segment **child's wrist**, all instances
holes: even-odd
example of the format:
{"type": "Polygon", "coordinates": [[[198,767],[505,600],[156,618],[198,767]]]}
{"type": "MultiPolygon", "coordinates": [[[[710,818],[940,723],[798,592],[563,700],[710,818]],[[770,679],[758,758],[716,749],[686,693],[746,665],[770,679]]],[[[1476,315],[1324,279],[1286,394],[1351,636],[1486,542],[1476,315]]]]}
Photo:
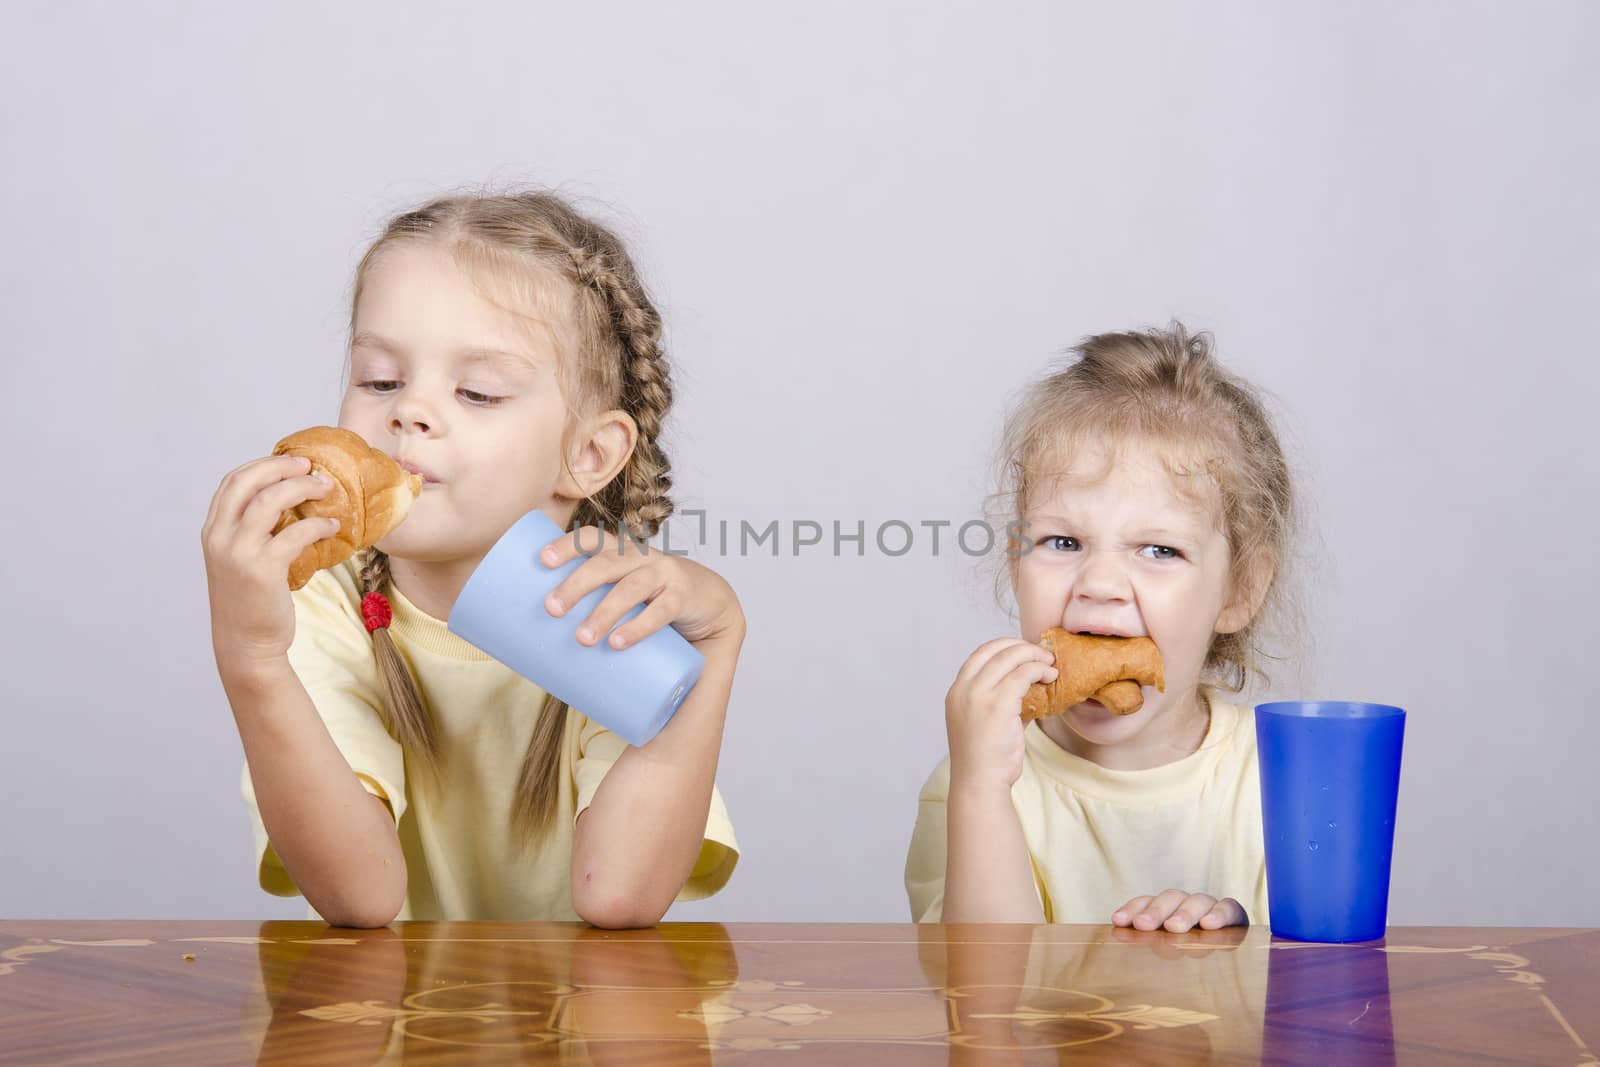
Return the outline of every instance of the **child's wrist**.
{"type": "Polygon", "coordinates": [[[1002,801],[1009,805],[1012,785],[1005,774],[997,770],[979,767],[966,767],[952,759],[950,781],[950,797],[979,802],[987,801],[996,802],[1002,801]]]}
{"type": "Polygon", "coordinates": [[[720,655],[736,658],[746,635],[746,624],[742,612],[735,612],[734,616],[723,626],[714,633],[690,642],[696,649],[709,658],[720,655]]]}
{"type": "Polygon", "coordinates": [[[229,692],[257,692],[276,686],[295,675],[286,655],[262,658],[219,652],[217,656],[218,671],[225,690],[229,692]]]}

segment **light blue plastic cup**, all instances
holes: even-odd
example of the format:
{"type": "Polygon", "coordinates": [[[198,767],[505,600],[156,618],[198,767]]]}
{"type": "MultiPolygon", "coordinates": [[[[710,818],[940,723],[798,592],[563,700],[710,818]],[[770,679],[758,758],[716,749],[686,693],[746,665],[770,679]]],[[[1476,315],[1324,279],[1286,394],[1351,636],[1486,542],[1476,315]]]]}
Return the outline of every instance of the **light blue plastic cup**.
{"type": "MultiPolygon", "coordinates": [[[[539,560],[540,549],[567,533],[537,509],[518,520],[491,548],[459,594],[448,619],[448,629],[636,747],[646,744],[667,724],[701,675],[705,657],[669,625],[622,650],[611,648],[604,634],[592,647],[579,644],[575,632],[613,586],[608,584],[590,592],[559,617],[550,615],[543,603],[550,592],[588,557],[580,556],[552,569],[539,560]]],[[[618,625],[644,610],[640,603],[623,616],[618,625]]]]}
{"type": "Polygon", "coordinates": [[[1311,942],[1356,942],[1378,939],[1385,933],[1405,712],[1390,705],[1330,701],[1266,703],[1255,708],[1271,933],[1280,937],[1311,942]]]}

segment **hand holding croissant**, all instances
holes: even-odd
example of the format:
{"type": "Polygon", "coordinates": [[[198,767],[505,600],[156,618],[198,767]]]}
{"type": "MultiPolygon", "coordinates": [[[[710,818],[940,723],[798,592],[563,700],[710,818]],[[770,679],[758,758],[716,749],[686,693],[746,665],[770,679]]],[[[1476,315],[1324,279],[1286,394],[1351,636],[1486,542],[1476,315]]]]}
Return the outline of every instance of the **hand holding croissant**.
{"type": "Polygon", "coordinates": [[[290,589],[300,589],[317,571],[348,560],[355,552],[375,544],[400,524],[422,489],[422,478],[403,469],[391,457],[367,444],[357,433],[338,428],[322,426],[305,429],[282,439],[273,450],[274,455],[302,456],[310,460],[312,473],[325,473],[333,482],[331,489],[324,497],[307,501],[283,512],[272,530],[274,534],[301,518],[330,517],[339,520],[338,534],[311,544],[291,564],[287,578],[290,589]]]}

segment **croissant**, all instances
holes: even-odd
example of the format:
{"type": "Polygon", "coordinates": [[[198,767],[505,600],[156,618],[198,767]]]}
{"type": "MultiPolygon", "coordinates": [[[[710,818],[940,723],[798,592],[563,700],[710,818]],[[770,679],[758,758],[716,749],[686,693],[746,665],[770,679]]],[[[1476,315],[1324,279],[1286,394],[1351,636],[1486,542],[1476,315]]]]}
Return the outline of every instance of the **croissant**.
{"type": "Polygon", "coordinates": [[[1093,693],[1091,697],[1118,715],[1129,715],[1139,710],[1143,703],[1142,689],[1137,681],[1124,679],[1110,683],[1093,693]]]}
{"type": "Polygon", "coordinates": [[[1093,697],[1118,715],[1130,715],[1143,707],[1141,685],[1151,685],[1164,692],[1164,667],[1158,647],[1148,638],[1124,638],[1075,634],[1060,628],[1051,628],[1042,635],[1040,643],[1054,654],[1059,674],[1053,683],[1036,683],[1028,688],[1021,707],[1024,722],[1060,712],[1093,697]]]}
{"type": "Polygon", "coordinates": [[[302,588],[318,570],[337,565],[383,538],[401,522],[422,489],[422,478],[408,472],[386,454],[368,445],[358,434],[341,428],[322,426],[301,430],[279,441],[272,455],[304,456],[311,461],[311,473],[325,473],[334,483],[325,497],[306,501],[282,513],[273,529],[274,534],[302,518],[333,517],[341,524],[334,535],[309,545],[290,565],[287,582],[292,590],[302,588]]]}

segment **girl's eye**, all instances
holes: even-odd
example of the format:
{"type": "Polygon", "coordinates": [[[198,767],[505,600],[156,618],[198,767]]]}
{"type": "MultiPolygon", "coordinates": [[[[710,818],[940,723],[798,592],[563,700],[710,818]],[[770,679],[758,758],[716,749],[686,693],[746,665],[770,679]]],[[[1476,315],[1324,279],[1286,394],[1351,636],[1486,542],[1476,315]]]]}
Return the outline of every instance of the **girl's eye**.
{"type": "Polygon", "coordinates": [[[1168,560],[1182,558],[1182,554],[1177,550],[1167,546],[1150,544],[1143,547],[1139,552],[1148,558],[1158,560],[1168,560]],[[1148,554],[1146,550],[1150,550],[1148,554]]]}
{"type": "MultiPolygon", "coordinates": [[[[390,395],[401,387],[401,383],[395,380],[378,379],[359,382],[356,387],[378,395],[390,395]]],[[[503,401],[505,397],[488,395],[474,390],[461,389],[457,392],[469,403],[479,406],[492,406],[503,401]]]]}
{"type": "Polygon", "coordinates": [[[1051,535],[1040,540],[1039,545],[1057,551],[1074,551],[1077,547],[1076,539],[1065,535],[1051,535]]]}

